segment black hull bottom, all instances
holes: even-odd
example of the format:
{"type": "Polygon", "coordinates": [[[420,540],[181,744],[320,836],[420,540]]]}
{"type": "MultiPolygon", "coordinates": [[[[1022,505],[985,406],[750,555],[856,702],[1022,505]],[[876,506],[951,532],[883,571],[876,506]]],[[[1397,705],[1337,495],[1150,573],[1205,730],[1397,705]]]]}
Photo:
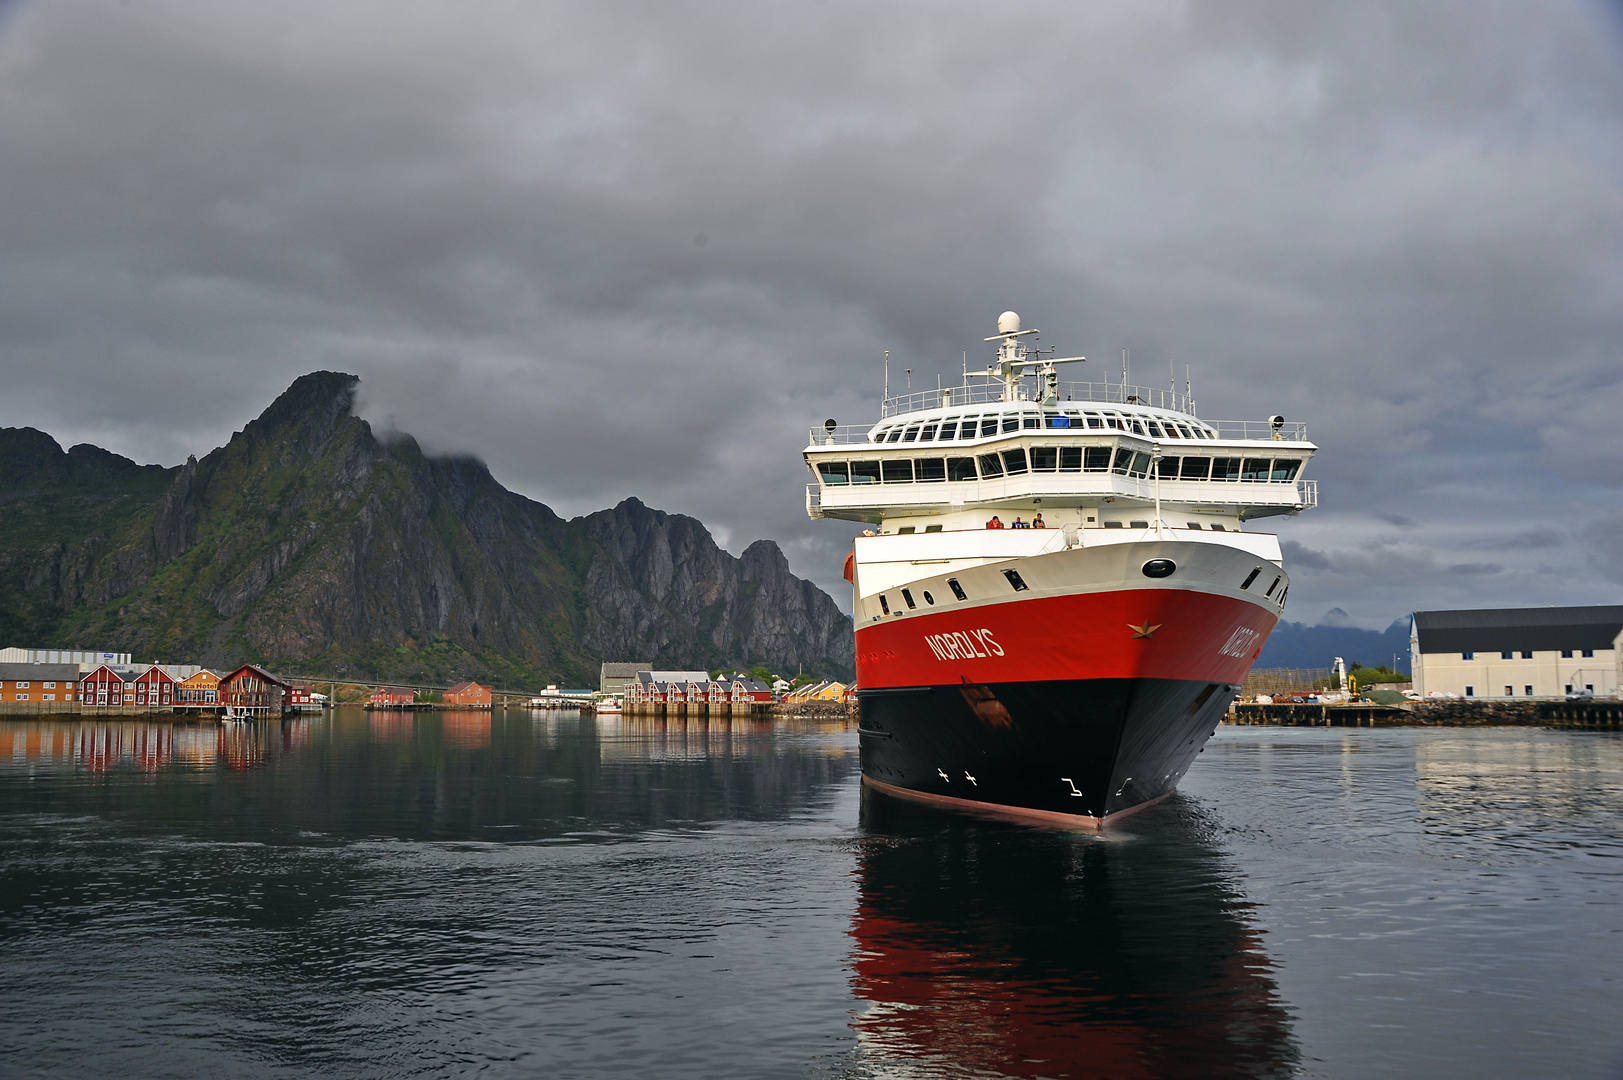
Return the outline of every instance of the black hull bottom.
{"type": "Polygon", "coordinates": [[[893,788],[931,802],[946,799],[1099,822],[1170,794],[1195,759],[1228,708],[1233,688],[1224,684],[1158,679],[1096,679],[866,690],[859,691],[861,765],[864,776],[880,789],[893,788]]]}

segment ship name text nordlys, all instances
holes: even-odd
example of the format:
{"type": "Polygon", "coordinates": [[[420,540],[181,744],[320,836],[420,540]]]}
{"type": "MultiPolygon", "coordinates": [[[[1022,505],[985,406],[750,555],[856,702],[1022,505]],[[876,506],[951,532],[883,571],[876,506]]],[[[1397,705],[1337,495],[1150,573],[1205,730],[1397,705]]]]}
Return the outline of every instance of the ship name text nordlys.
{"type": "Polygon", "coordinates": [[[985,628],[966,632],[951,632],[925,636],[925,641],[939,660],[985,658],[992,656],[1005,656],[1005,651],[994,639],[991,631],[985,628]]]}

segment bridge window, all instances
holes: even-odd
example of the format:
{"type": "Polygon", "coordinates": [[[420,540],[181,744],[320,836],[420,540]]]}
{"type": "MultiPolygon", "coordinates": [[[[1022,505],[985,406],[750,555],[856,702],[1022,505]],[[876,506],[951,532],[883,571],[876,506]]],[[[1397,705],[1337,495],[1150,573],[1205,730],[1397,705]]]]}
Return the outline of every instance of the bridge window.
{"type": "Polygon", "coordinates": [[[1211,480],[1236,481],[1240,478],[1241,458],[1223,457],[1213,457],[1212,462],[1211,480]]]}
{"type": "Polygon", "coordinates": [[[1111,448],[1107,446],[1094,446],[1086,448],[1084,469],[1088,472],[1103,472],[1109,470],[1111,461],[1111,448]]]}
{"type": "Polygon", "coordinates": [[[890,431],[885,440],[888,444],[898,442],[902,434],[902,428],[899,426],[890,431]]]}
{"type": "Polygon", "coordinates": [[[1027,472],[1027,462],[1025,450],[1020,447],[1002,452],[1002,460],[1006,473],[1010,475],[1019,475],[1027,472]]]}
{"type": "Polygon", "coordinates": [[[1264,481],[1269,478],[1270,470],[1270,463],[1268,459],[1244,459],[1241,474],[1241,481],[1264,481]]]}
{"type": "Polygon", "coordinates": [[[1139,435],[1144,435],[1145,431],[1140,421],[1135,418],[1126,418],[1132,432],[1139,435]]]}
{"type": "Polygon", "coordinates": [[[923,442],[929,442],[934,440],[937,429],[937,424],[931,423],[923,426],[920,431],[918,441],[923,442]]]}
{"type": "Polygon", "coordinates": [[[882,474],[884,483],[909,483],[913,481],[912,461],[908,459],[893,459],[882,462],[882,474]]]}
{"type": "Polygon", "coordinates": [[[1062,447],[1059,451],[1059,471],[1066,472],[1080,472],[1082,467],[1082,447],[1062,447]]]}
{"type": "Polygon", "coordinates": [[[1102,418],[1095,414],[1087,414],[1087,428],[1094,429],[1102,428],[1104,425],[1102,418]]]}
{"type": "Polygon", "coordinates": [[[1210,472],[1211,459],[1207,457],[1193,457],[1187,456],[1183,458],[1179,475],[1181,479],[1198,480],[1206,480],[1210,472]]]}
{"type": "Polygon", "coordinates": [[[1114,461],[1111,471],[1124,475],[1128,473],[1133,457],[1133,451],[1125,447],[1116,448],[1114,461]]]}
{"type": "Polygon", "coordinates": [[[945,463],[942,457],[916,459],[914,464],[916,480],[920,482],[940,482],[946,479],[945,463]]]}
{"type": "Polygon", "coordinates": [[[876,460],[870,461],[855,461],[851,463],[851,481],[853,485],[879,484],[880,480],[880,463],[876,460]]]}
{"type": "Polygon", "coordinates": [[[1057,472],[1058,448],[1050,446],[1042,447],[1033,446],[1030,450],[1030,467],[1033,472],[1057,472]]]}
{"type": "Polygon", "coordinates": [[[846,462],[823,461],[818,463],[817,467],[822,483],[827,486],[841,486],[849,483],[849,470],[846,462]]]}
{"type": "Polygon", "coordinates": [[[974,457],[948,457],[947,461],[948,479],[953,482],[973,481],[977,479],[974,457]]]}
{"type": "Polygon", "coordinates": [[[1294,459],[1274,459],[1271,478],[1275,482],[1288,482],[1294,480],[1301,466],[1300,460],[1294,459]]]}
{"type": "Polygon", "coordinates": [[[904,442],[912,442],[916,441],[917,436],[919,429],[916,425],[908,428],[905,433],[902,440],[904,442]]]}
{"type": "Polygon", "coordinates": [[[1129,476],[1135,478],[1145,478],[1150,464],[1150,455],[1146,452],[1134,453],[1133,460],[1128,472],[1129,476]]]}
{"type": "Polygon", "coordinates": [[[1167,479],[1176,479],[1179,475],[1179,467],[1180,459],[1176,457],[1162,457],[1155,464],[1154,472],[1162,478],[1167,479]]]}
{"type": "Polygon", "coordinates": [[[998,453],[978,455],[982,478],[989,478],[1002,476],[1003,472],[1002,466],[998,453]]]}
{"type": "Polygon", "coordinates": [[[1025,429],[1036,429],[1042,427],[1042,419],[1039,414],[1029,413],[1021,414],[1021,427],[1025,429]]]}
{"type": "Polygon", "coordinates": [[[1161,429],[1158,424],[1153,421],[1145,421],[1146,426],[1150,435],[1156,439],[1160,439],[1164,437],[1161,429]]]}
{"type": "Polygon", "coordinates": [[[995,435],[998,431],[998,419],[994,416],[982,418],[980,426],[980,436],[985,437],[995,435]]]}

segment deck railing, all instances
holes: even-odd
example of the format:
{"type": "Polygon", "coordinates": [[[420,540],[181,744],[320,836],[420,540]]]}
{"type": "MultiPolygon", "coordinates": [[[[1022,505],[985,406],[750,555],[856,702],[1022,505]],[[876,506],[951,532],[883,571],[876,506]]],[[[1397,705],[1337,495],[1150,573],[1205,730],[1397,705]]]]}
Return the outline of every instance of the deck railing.
{"type": "MultiPolygon", "coordinates": [[[[1060,403],[1135,404],[1194,415],[1194,401],[1192,396],[1165,389],[1104,382],[1060,382],[1055,391],[1060,403]]],[[[1004,401],[1004,386],[1001,380],[987,379],[956,386],[922,391],[888,397],[882,402],[881,419],[912,412],[938,408],[998,403],[1004,401]]],[[[1023,384],[1016,388],[1014,400],[1036,402],[1044,395],[1036,384],[1023,384]]]]}
{"type": "MultiPolygon", "coordinates": [[[[1237,441],[1242,440],[1298,443],[1307,441],[1307,424],[1303,422],[1286,422],[1276,431],[1269,421],[1200,421],[1203,425],[1215,430],[1217,439],[1237,441]]],[[[831,430],[820,428],[809,428],[808,444],[817,446],[865,444],[874,425],[838,425],[831,430]]],[[[1059,429],[1025,429],[1019,432],[1006,432],[1001,435],[1033,434],[1042,431],[1058,431],[1070,436],[1098,436],[1121,435],[1154,441],[1146,436],[1135,436],[1132,432],[1109,428],[1086,428],[1072,427],[1059,429]]],[[[1165,453],[1179,447],[1187,447],[1200,440],[1166,439],[1160,441],[1165,453]]],[[[957,443],[948,442],[937,444],[897,443],[884,445],[912,449],[933,445],[952,448],[957,443]]]]}

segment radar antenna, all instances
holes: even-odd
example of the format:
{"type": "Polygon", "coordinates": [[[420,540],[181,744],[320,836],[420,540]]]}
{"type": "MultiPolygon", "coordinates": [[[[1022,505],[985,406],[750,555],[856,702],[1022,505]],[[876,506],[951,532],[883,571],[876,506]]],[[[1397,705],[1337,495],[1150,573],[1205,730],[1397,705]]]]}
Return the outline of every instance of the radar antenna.
{"type": "Polygon", "coordinates": [[[1028,375],[1037,375],[1042,385],[1042,404],[1051,405],[1057,403],[1057,373],[1054,365],[1086,361],[1083,356],[1061,358],[1043,355],[1045,350],[1022,343],[1021,338],[1040,334],[1036,329],[1021,330],[1019,315],[1007,310],[998,319],[998,334],[983,339],[987,342],[999,342],[995,365],[984,371],[965,374],[998,378],[1004,382],[1003,401],[1016,401],[1019,382],[1028,375]]]}

